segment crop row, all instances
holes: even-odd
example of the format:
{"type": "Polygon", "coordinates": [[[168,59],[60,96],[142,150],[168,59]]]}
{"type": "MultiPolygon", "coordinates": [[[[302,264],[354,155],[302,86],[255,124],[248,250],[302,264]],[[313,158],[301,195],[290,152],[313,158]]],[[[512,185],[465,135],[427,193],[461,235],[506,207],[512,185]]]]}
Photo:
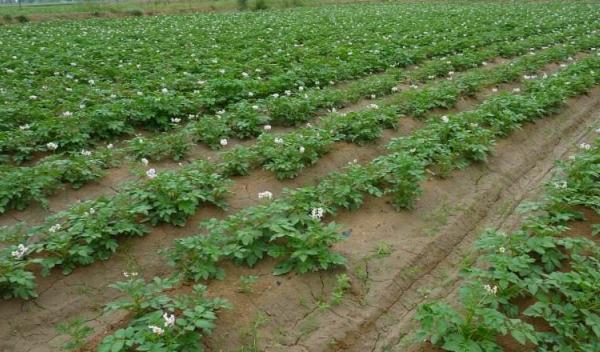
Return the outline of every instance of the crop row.
{"type": "Polygon", "coordinates": [[[346,18],[346,10],[336,10],[335,21],[329,21],[309,10],[305,9],[308,23],[318,20],[320,24],[307,32],[306,25],[298,26],[298,12],[277,20],[268,15],[258,16],[240,15],[226,22],[205,16],[191,17],[196,21],[178,22],[172,18],[122,20],[132,28],[100,30],[97,24],[71,24],[41,31],[35,26],[12,28],[5,44],[15,48],[11,57],[7,52],[0,59],[3,66],[2,99],[12,102],[2,109],[4,131],[0,132],[0,149],[5,157],[19,161],[30,157],[34,152],[46,152],[49,144],[62,150],[82,150],[101,140],[111,140],[117,135],[134,132],[133,127],[163,130],[177,127],[172,119],[184,119],[199,111],[214,112],[231,103],[243,100],[248,110],[252,100],[272,94],[285,95],[285,91],[298,95],[304,87],[328,85],[330,81],[349,79],[394,65],[403,66],[436,55],[445,55],[472,46],[481,46],[498,38],[515,41],[533,34],[560,32],[571,24],[594,26],[595,22],[586,7],[574,7],[571,16],[559,16],[547,10],[512,13],[504,19],[498,12],[468,9],[469,16],[463,16],[465,9],[456,10],[456,16],[435,18],[432,13],[421,12],[411,21],[399,21],[393,7],[375,7],[346,18]],[[141,32],[152,38],[169,36],[173,41],[162,41],[163,48],[149,39],[141,40],[141,32]],[[60,48],[52,51],[41,49],[38,41],[44,39],[60,48]],[[262,57],[265,62],[249,62],[250,57],[262,57]],[[119,59],[127,50],[128,60],[119,59]],[[271,29],[275,24],[280,24],[278,32],[271,29]],[[240,35],[245,30],[251,37],[240,35]],[[376,15],[377,21],[368,21],[376,15]],[[186,44],[178,45],[185,38],[186,44]]]}
{"type": "MultiPolygon", "coordinates": [[[[328,251],[329,245],[340,239],[334,226],[321,226],[319,218],[335,211],[336,207],[356,208],[362,203],[362,192],[373,194],[394,193],[394,204],[400,207],[408,207],[418,192],[418,182],[422,176],[424,166],[432,164],[444,166],[449,169],[470,159],[479,160],[484,159],[494,135],[515,127],[520,120],[534,113],[541,114],[547,111],[543,104],[558,104],[556,100],[546,101],[548,95],[561,97],[574,92],[581,92],[595,83],[598,73],[587,74],[585,78],[575,75],[598,64],[599,59],[595,56],[572,65],[555,77],[548,78],[531,87],[533,101],[517,96],[499,96],[472,113],[463,113],[459,117],[440,122],[430,122],[430,126],[414,133],[411,137],[399,139],[390,144],[395,153],[378,159],[366,167],[355,165],[346,172],[327,179],[317,187],[300,189],[264,207],[250,207],[226,222],[213,220],[208,227],[220,236],[197,236],[180,241],[175,248],[183,248],[178,255],[170,255],[171,261],[179,266],[189,277],[200,278],[218,276],[218,269],[209,265],[199,265],[193,261],[216,262],[223,256],[218,250],[227,249],[230,257],[251,265],[266,254],[280,258],[282,262],[278,269],[279,274],[295,269],[301,272],[343,263],[342,258],[328,251]],[[525,101],[531,110],[513,116],[502,110],[502,104],[514,103],[520,109],[525,101]],[[476,126],[472,119],[491,119],[494,114],[507,117],[485,122],[495,127],[495,133],[476,126]],[[571,81],[564,90],[554,89],[555,82],[564,83],[566,75],[571,81]],[[441,139],[433,139],[448,127],[441,139]],[[460,143],[454,142],[453,136],[461,137],[460,143]],[[195,252],[204,247],[208,252],[195,252]],[[509,117],[513,120],[509,126],[506,121],[509,117]],[[399,152],[408,148],[410,154],[399,152]]],[[[226,179],[216,171],[217,166],[204,162],[197,162],[184,167],[179,173],[165,172],[157,175],[148,169],[146,179],[133,183],[117,196],[79,204],[69,210],[48,219],[46,224],[32,228],[28,233],[30,241],[23,244],[27,249],[23,254],[39,253],[43,256],[12,256],[13,246],[6,247],[1,258],[1,286],[5,297],[18,296],[24,298],[35,296],[34,275],[25,268],[32,263],[41,264],[45,271],[60,265],[67,274],[75,267],[108,257],[117,247],[116,237],[142,235],[148,230],[140,221],[155,223],[159,221],[180,224],[204,202],[221,206],[227,183],[226,179]]],[[[3,237],[19,239],[18,228],[4,233],[3,237]]]]}
{"type": "MultiPolygon", "coordinates": [[[[517,78],[523,73],[541,66],[545,63],[554,60],[563,59],[574,52],[571,48],[556,48],[524,58],[512,65],[505,65],[508,71],[498,68],[499,74],[491,76],[487,69],[477,73],[473,73],[441,85],[438,89],[447,93],[449,86],[462,87],[471,87],[472,92],[487,84],[492,84],[505,81],[509,78],[517,78]],[[490,76],[495,79],[489,81],[490,76]],[[474,83],[480,84],[478,88],[474,83]],[[470,85],[463,82],[471,82],[470,85]]],[[[182,176],[173,172],[161,173],[158,178],[168,180],[168,184],[173,186],[169,188],[147,187],[147,191],[162,194],[162,207],[167,208],[169,213],[164,210],[154,212],[162,216],[151,215],[149,219],[154,223],[161,221],[177,224],[182,224],[187,216],[193,213],[199,202],[189,205],[189,198],[188,187],[183,180],[189,180],[189,176],[182,176]],[[170,188],[183,190],[183,192],[175,192],[170,188]]],[[[301,141],[307,134],[311,134],[317,146],[323,146],[324,139],[317,136],[330,130],[335,131],[342,131],[346,130],[345,134],[349,136],[347,123],[341,123],[339,128],[335,129],[332,127],[327,130],[314,128],[306,129],[283,136],[287,142],[278,149],[274,149],[275,138],[270,139],[270,146],[265,147],[265,153],[270,150],[270,155],[277,156],[287,154],[300,155],[299,148],[303,145],[308,145],[305,154],[309,156],[314,154],[316,148],[310,144],[289,145],[290,141],[301,141]]],[[[224,162],[214,168],[222,175],[242,172],[243,168],[239,164],[245,161],[244,155],[256,150],[254,149],[237,148],[224,154],[222,158],[224,162]]],[[[354,129],[364,134],[365,125],[362,121],[369,120],[371,124],[369,131],[376,131],[371,133],[371,138],[376,138],[381,131],[381,118],[376,114],[386,109],[376,111],[372,110],[364,113],[362,117],[359,112],[352,115],[360,118],[353,119],[351,125],[356,125],[354,129]]],[[[81,213],[78,206],[65,214],[61,214],[48,220],[46,228],[51,227],[62,218],[73,218],[68,213],[81,213]]],[[[123,193],[125,198],[132,198],[132,190],[146,188],[143,181],[127,187],[123,193]]],[[[386,118],[389,124],[394,118],[393,109],[398,109],[398,106],[391,105],[386,118]]],[[[290,159],[297,162],[296,168],[301,168],[306,163],[306,159],[296,160],[290,159]]],[[[449,105],[448,94],[444,94],[446,98],[440,106],[449,105]]],[[[431,88],[426,90],[424,94],[430,94],[439,90],[431,88]]],[[[111,207],[125,204],[116,200],[111,207]]],[[[107,201],[100,201],[98,206],[102,207],[106,206],[107,201]]],[[[456,90],[454,99],[458,98],[462,90],[456,90]]],[[[331,115],[332,120],[342,118],[346,118],[336,115],[331,115]]],[[[284,158],[279,161],[284,164],[290,161],[284,158]]],[[[153,206],[143,203],[142,208],[153,206]]],[[[35,233],[39,229],[35,228],[31,233],[35,233]]],[[[407,92],[410,98],[413,93],[407,92]]],[[[302,143],[311,142],[306,140],[302,143]]],[[[182,173],[186,175],[185,169],[182,173]]]]}
{"type": "MultiPolygon", "coordinates": [[[[585,237],[585,233],[566,234],[571,222],[586,220],[582,208],[600,215],[600,171],[600,139],[593,145],[584,143],[579,146],[583,150],[570,160],[561,164],[561,173],[548,183],[545,199],[540,203],[528,204],[527,209],[533,213],[525,219],[520,229],[508,234],[495,230],[485,231],[476,243],[476,247],[482,254],[480,260],[485,265],[467,270],[459,295],[460,308],[455,308],[441,301],[430,302],[419,307],[416,318],[420,322],[419,341],[427,340],[447,351],[503,351],[497,337],[509,335],[522,344],[528,344],[528,350],[551,351],[600,351],[600,299],[597,286],[600,281],[600,245],[585,237]],[[533,301],[524,307],[523,301],[533,301]]],[[[592,231],[596,236],[599,231],[598,224],[592,224],[592,231]]]]}
{"type": "MultiPolygon", "coordinates": [[[[162,134],[154,138],[132,139],[126,153],[132,152],[139,158],[143,157],[155,159],[170,157],[176,160],[184,156],[192,143],[201,141],[214,148],[220,146],[220,141],[224,138],[237,138],[242,139],[258,135],[262,130],[263,124],[282,125],[296,125],[306,121],[323,108],[337,108],[365,97],[377,96],[389,93],[399,80],[421,81],[432,78],[445,76],[450,72],[460,71],[480,65],[486,60],[499,56],[508,57],[523,53],[532,48],[539,48],[568,40],[586,34],[592,34],[596,32],[586,26],[572,26],[558,33],[536,35],[514,42],[500,40],[510,38],[509,32],[504,38],[494,38],[501,43],[492,41],[484,46],[465,48],[457,54],[443,57],[438,61],[434,60],[424,62],[424,66],[411,73],[409,77],[400,69],[391,68],[380,74],[351,82],[341,89],[336,87],[310,88],[303,90],[304,94],[296,95],[292,94],[258,99],[251,104],[244,102],[232,106],[230,110],[214,116],[203,116],[199,121],[188,124],[178,135],[162,134]],[[161,147],[151,141],[168,139],[167,147],[161,147]]],[[[185,125],[185,119],[175,119],[178,124],[185,125]]],[[[44,160],[54,161],[55,156],[44,160]]],[[[51,148],[58,147],[58,142],[51,148]]],[[[414,61],[420,60],[415,56],[414,61]]]]}
{"type": "MultiPolygon", "coordinates": [[[[452,168],[464,168],[466,163],[483,161],[493,145],[495,138],[503,136],[526,122],[540,118],[555,110],[566,98],[584,93],[600,81],[600,58],[592,57],[573,65],[556,76],[531,82],[523,95],[503,94],[489,99],[475,110],[429,121],[427,126],[417,134],[396,139],[390,145],[391,154],[383,156],[366,165],[350,164],[345,172],[331,174],[316,186],[287,191],[283,196],[266,204],[248,208],[223,220],[209,220],[204,225],[209,234],[175,240],[175,246],[167,251],[167,258],[186,279],[198,280],[221,277],[223,273],[218,264],[224,260],[232,260],[237,263],[252,266],[265,256],[274,257],[279,261],[274,274],[280,274],[295,270],[302,272],[324,269],[343,264],[344,260],[329,247],[344,237],[335,230],[336,224],[325,221],[340,208],[355,209],[360,207],[365,196],[391,195],[398,206],[409,207],[420,192],[419,183],[424,178],[425,168],[434,167],[439,163],[448,168],[447,160],[453,160],[452,168]]],[[[184,313],[180,325],[170,323],[179,319],[179,312],[159,303],[143,309],[133,310],[126,304],[118,307],[130,310],[134,318],[128,326],[106,337],[100,345],[99,351],[125,351],[152,343],[170,350],[184,350],[187,339],[172,338],[183,327],[189,324],[184,313]],[[161,331],[147,325],[148,321],[161,324],[161,331]]],[[[133,278],[114,286],[130,296],[124,302],[136,302],[137,297],[156,302],[153,298],[161,294],[155,290],[144,296],[132,294],[143,290],[128,290],[132,286],[146,287],[143,279],[133,278]]],[[[583,172],[587,179],[582,184],[593,188],[598,176],[592,172],[583,172]]],[[[212,325],[212,319],[207,329],[190,326],[190,330],[208,333],[212,325]]],[[[576,327],[568,327],[563,324],[560,328],[575,332],[576,327]]],[[[588,199],[598,207],[595,194],[588,199]]],[[[534,247],[539,253],[545,244],[541,243],[534,247]]],[[[157,288],[156,277],[149,287],[157,288]]],[[[503,237],[504,244],[511,241],[510,237],[503,237]]],[[[572,202],[583,202],[576,195],[572,202]]],[[[577,282],[576,278],[570,281],[572,287],[577,282]]],[[[591,299],[598,299],[593,295],[586,295],[591,299]]],[[[560,250],[555,250],[554,255],[560,255],[560,250]]],[[[441,326],[445,322],[436,319],[441,326]]],[[[174,279],[169,288],[179,279],[174,279]]],[[[496,322],[492,318],[488,324],[496,322]]],[[[593,326],[591,319],[587,324],[593,326]]],[[[560,312],[557,305],[554,310],[560,312]]]]}
{"type": "MultiPolygon", "coordinates": [[[[245,175],[252,169],[261,166],[276,173],[278,178],[287,178],[296,176],[305,166],[315,163],[333,142],[343,140],[356,143],[364,143],[378,138],[383,129],[395,126],[398,114],[410,114],[418,116],[436,107],[448,107],[453,105],[461,95],[470,95],[482,87],[518,79],[522,74],[532,72],[548,62],[563,60],[581,50],[590,48],[598,44],[594,37],[585,36],[570,39],[573,44],[546,49],[510,64],[501,65],[491,73],[489,69],[480,69],[463,75],[455,75],[451,81],[431,87],[425,86],[423,90],[411,90],[400,93],[396,99],[375,109],[343,115],[334,113],[322,118],[319,127],[306,127],[290,133],[279,135],[264,133],[259,137],[257,143],[249,147],[236,147],[220,154],[221,163],[220,172],[226,176],[245,175]]],[[[89,156],[79,154],[65,160],[54,160],[42,163],[30,168],[20,168],[4,173],[0,185],[0,212],[15,208],[20,210],[35,201],[45,204],[48,195],[60,188],[65,180],[76,186],[102,177],[104,168],[112,165],[119,158],[115,156],[126,152],[120,150],[102,149],[89,156]]],[[[184,136],[173,135],[174,138],[167,138],[159,140],[141,140],[137,143],[152,147],[154,145],[171,150],[179,150],[182,144],[187,143],[184,136]]],[[[424,71],[416,70],[416,75],[422,75],[424,71]]],[[[429,71],[429,65],[422,68],[429,71]]]]}

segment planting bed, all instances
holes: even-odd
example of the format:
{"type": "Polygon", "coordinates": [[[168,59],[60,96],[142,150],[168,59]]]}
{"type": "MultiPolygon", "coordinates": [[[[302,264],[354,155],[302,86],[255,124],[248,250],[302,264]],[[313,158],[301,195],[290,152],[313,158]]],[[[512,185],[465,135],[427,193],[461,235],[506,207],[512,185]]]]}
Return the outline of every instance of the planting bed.
{"type": "Polygon", "coordinates": [[[13,351],[288,351],[563,351],[594,351],[600,337],[598,295],[598,230],[600,98],[600,6],[589,4],[446,4],[354,5],[256,13],[157,17],[30,24],[6,27],[11,34],[0,41],[12,50],[0,51],[0,201],[0,275],[0,350],[13,351]],[[516,209],[532,199],[542,203],[525,216],[516,209]],[[507,258],[524,260],[507,269],[500,263],[507,258]],[[575,336],[566,321],[592,337],[575,336]],[[485,229],[527,234],[505,236],[485,229]],[[558,307],[572,303],[573,310],[564,313],[558,307]],[[576,272],[577,279],[558,276],[576,272]],[[540,245],[549,251],[532,254],[540,245]],[[566,161],[557,170],[555,160],[566,161]]]}

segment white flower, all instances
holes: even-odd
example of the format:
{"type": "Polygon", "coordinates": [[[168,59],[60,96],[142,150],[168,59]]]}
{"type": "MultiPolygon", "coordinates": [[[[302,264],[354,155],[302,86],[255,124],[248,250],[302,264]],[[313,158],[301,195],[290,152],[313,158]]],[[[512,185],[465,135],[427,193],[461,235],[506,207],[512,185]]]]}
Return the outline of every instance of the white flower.
{"type": "Polygon", "coordinates": [[[19,126],[20,130],[29,130],[31,126],[28,124],[23,125],[19,126]]]}
{"type": "Polygon", "coordinates": [[[579,148],[585,150],[589,150],[591,149],[591,145],[587,143],[581,143],[579,146],[579,148]]]}
{"type": "Polygon", "coordinates": [[[54,233],[60,230],[61,230],[62,226],[58,223],[50,227],[48,231],[51,233],[54,233]]]}
{"type": "Polygon", "coordinates": [[[38,99],[39,98],[35,95],[31,95],[30,97],[29,95],[29,99],[34,100],[38,99]]]}
{"type": "Polygon", "coordinates": [[[314,220],[319,220],[323,217],[324,213],[323,209],[319,207],[320,208],[313,208],[311,211],[311,218],[316,219],[314,220]]]}
{"type": "Polygon", "coordinates": [[[501,253],[505,253],[506,250],[505,247],[499,247],[499,252],[501,253]]]}
{"type": "Polygon", "coordinates": [[[163,316],[164,322],[165,320],[164,325],[166,327],[170,327],[174,326],[175,322],[176,319],[174,314],[169,315],[168,313],[164,313],[163,316]]]}
{"type": "Polygon", "coordinates": [[[133,272],[127,273],[129,272],[123,272],[124,277],[128,278],[130,277],[134,277],[138,276],[138,273],[137,272],[133,272]]]}
{"type": "Polygon", "coordinates": [[[492,92],[498,92],[498,90],[495,86],[493,89],[492,87],[492,92]]]}
{"type": "Polygon", "coordinates": [[[148,178],[153,179],[157,177],[157,173],[155,169],[154,168],[150,168],[152,169],[147,170],[146,174],[148,178]]]}
{"type": "Polygon", "coordinates": [[[169,92],[167,88],[162,88],[161,92],[164,94],[168,94],[168,92],[169,92]]]}
{"type": "Polygon", "coordinates": [[[266,125],[263,127],[265,131],[270,131],[272,128],[272,126],[267,124],[268,125],[266,125]]]}
{"type": "Polygon", "coordinates": [[[486,290],[488,294],[494,295],[496,294],[498,289],[497,286],[491,286],[487,284],[485,285],[484,286],[485,291],[486,290]]]}
{"type": "Polygon", "coordinates": [[[197,83],[198,85],[202,85],[206,83],[206,81],[202,80],[198,80],[197,83]]]}
{"type": "Polygon", "coordinates": [[[250,75],[249,74],[245,72],[242,72],[242,76],[246,78],[250,75]]]}
{"type": "Polygon", "coordinates": [[[450,76],[454,75],[455,72],[453,71],[449,71],[448,74],[450,76]]]}
{"type": "Polygon", "coordinates": [[[81,153],[81,155],[85,156],[89,156],[93,153],[92,152],[88,150],[82,149],[80,153],[81,153]]]}
{"type": "Polygon", "coordinates": [[[558,189],[563,189],[567,188],[567,184],[568,185],[566,181],[558,181],[554,183],[554,187],[558,189]]]}
{"type": "Polygon", "coordinates": [[[95,81],[90,79],[89,81],[88,79],[88,83],[91,85],[95,85],[95,81]]]}
{"type": "Polygon", "coordinates": [[[109,149],[113,149],[114,147],[115,146],[111,143],[112,144],[108,144],[106,148],[109,149]]]}
{"type": "Polygon", "coordinates": [[[278,93],[274,93],[273,95],[272,93],[272,97],[277,98],[279,97],[279,94],[278,93]]]}
{"type": "Polygon", "coordinates": [[[258,195],[258,199],[272,199],[273,195],[270,191],[265,191],[263,192],[259,192],[258,195]]]}
{"type": "Polygon", "coordinates": [[[376,104],[373,103],[369,105],[369,108],[375,109],[379,109],[379,106],[376,104]]]}
{"type": "Polygon", "coordinates": [[[225,110],[220,110],[215,113],[218,115],[223,115],[225,112],[225,110]]]}
{"type": "Polygon", "coordinates": [[[274,144],[275,143],[280,145],[284,143],[283,139],[281,138],[275,138],[274,140],[274,144]]]}
{"type": "Polygon", "coordinates": [[[513,92],[517,92],[517,93],[521,91],[520,88],[513,88],[512,92],[513,90],[513,92]]]}
{"type": "Polygon", "coordinates": [[[298,90],[301,91],[305,90],[304,89],[304,87],[303,86],[299,86],[298,90]]]}
{"type": "Polygon", "coordinates": [[[375,94],[371,94],[370,97],[372,99],[376,99],[376,95],[375,94]]]}
{"type": "Polygon", "coordinates": [[[258,105],[254,105],[252,106],[253,110],[259,110],[259,106],[258,105]]]}
{"type": "Polygon", "coordinates": [[[142,164],[144,164],[146,166],[149,164],[149,160],[145,158],[142,158],[141,160],[142,164]]]}
{"type": "Polygon", "coordinates": [[[248,92],[248,96],[251,97],[255,96],[254,95],[254,93],[252,92],[248,92]]]}
{"type": "Polygon", "coordinates": [[[224,138],[220,140],[220,145],[222,146],[226,146],[228,144],[228,140],[224,138]]]}
{"type": "Polygon", "coordinates": [[[58,148],[58,144],[57,144],[53,142],[48,142],[46,146],[48,150],[54,151],[55,150],[58,148]]]}
{"type": "Polygon", "coordinates": [[[391,90],[393,92],[398,92],[398,87],[392,87],[391,90]]]}
{"type": "Polygon", "coordinates": [[[29,249],[29,248],[22,244],[19,244],[16,250],[11,252],[11,256],[18,260],[22,259],[25,255],[29,249]]]}
{"type": "Polygon", "coordinates": [[[163,329],[160,327],[151,325],[147,327],[155,334],[160,335],[164,334],[164,329],[163,329]]]}
{"type": "Polygon", "coordinates": [[[302,145],[299,149],[299,151],[301,154],[305,152],[305,149],[302,145]]]}
{"type": "Polygon", "coordinates": [[[181,122],[181,118],[171,118],[171,122],[173,123],[177,123],[176,124],[181,122]]]}
{"type": "Polygon", "coordinates": [[[66,112],[63,112],[62,116],[65,117],[71,117],[73,115],[72,112],[68,111],[64,111],[66,112]]]}
{"type": "Polygon", "coordinates": [[[415,89],[419,88],[418,87],[418,85],[414,84],[413,84],[409,86],[412,88],[415,89]]]}
{"type": "Polygon", "coordinates": [[[448,116],[444,115],[441,117],[441,121],[444,123],[448,123],[449,121],[449,120],[448,116]]]}

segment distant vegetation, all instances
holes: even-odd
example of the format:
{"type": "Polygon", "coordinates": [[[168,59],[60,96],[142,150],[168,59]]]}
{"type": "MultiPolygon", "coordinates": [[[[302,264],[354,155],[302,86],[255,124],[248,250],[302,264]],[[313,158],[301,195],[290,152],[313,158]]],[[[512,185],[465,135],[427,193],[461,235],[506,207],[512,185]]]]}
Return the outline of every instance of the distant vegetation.
{"type": "Polygon", "coordinates": [[[285,8],[305,6],[316,6],[320,5],[365,2],[374,2],[370,0],[231,0],[181,0],[147,1],[87,1],[75,3],[55,2],[34,3],[23,2],[20,7],[17,3],[5,1],[0,3],[0,24],[45,20],[77,18],[138,16],[151,15],[163,13],[184,13],[230,11],[249,11],[264,10],[270,8],[285,8]]]}

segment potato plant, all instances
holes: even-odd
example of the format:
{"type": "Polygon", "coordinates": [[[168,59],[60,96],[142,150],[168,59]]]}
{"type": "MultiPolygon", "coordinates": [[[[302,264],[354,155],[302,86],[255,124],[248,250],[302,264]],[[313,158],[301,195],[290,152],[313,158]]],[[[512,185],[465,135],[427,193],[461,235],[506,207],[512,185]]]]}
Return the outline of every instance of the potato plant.
{"type": "MultiPolygon", "coordinates": [[[[104,168],[114,166],[125,156],[131,156],[135,159],[147,158],[158,161],[163,158],[180,159],[188,152],[191,143],[201,141],[216,149],[221,148],[221,141],[231,136],[246,137],[232,132],[232,126],[239,123],[233,120],[243,117],[243,113],[238,117],[235,109],[231,112],[202,117],[196,121],[196,115],[190,115],[187,119],[192,121],[179,132],[163,134],[147,138],[133,138],[126,147],[113,149],[105,148],[93,153],[91,158],[86,157],[88,167],[97,169],[88,171],[84,168],[87,164],[76,160],[81,158],[79,153],[73,153],[70,157],[74,162],[64,161],[66,165],[80,165],[77,172],[84,175],[89,174],[87,178],[73,176],[60,178],[55,163],[58,155],[45,159],[33,167],[24,167],[16,169],[7,168],[6,176],[10,184],[18,184],[23,181],[21,188],[6,186],[4,201],[8,203],[6,209],[21,209],[33,202],[45,204],[47,196],[61,188],[58,177],[62,183],[71,182],[77,186],[102,176],[98,166],[104,168]],[[31,173],[35,173],[38,180],[29,180],[31,173]],[[97,162],[98,155],[103,155],[102,160],[111,160],[97,162]]],[[[484,87],[520,78],[523,73],[542,66],[546,63],[565,59],[580,49],[591,48],[596,44],[591,37],[584,35],[571,40],[570,44],[566,46],[561,45],[540,51],[535,56],[526,56],[492,70],[476,69],[459,76],[454,76],[452,82],[455,95],[452,99],[456,101],[460,95],[470,95],[484,87]]],[[[412,100],[417,92],[410,90],[399,94],[396,99],[380,107],[376,104],[369,110],[343,115],[331,114],[322,121],[324,129],[333,131],[335,140],[344,140],[357,143],[365,143],[378,137],[384,127],[389,128],[395,125],[395,113],[410,114],[417,101],[412,100]]],[[[252,146],[248,150],[237,148],[231,155],[228,150],[222,157],[226,164],[222,170],[228,175],[237,175],[246,174],[251,168],[260,166],[262,162],[252,146]],[[243,154],[248,160],[239,159],[243,154]]],[[[308,99],[324,106],[340,101],[338,90],[314,90],[306,92],[308,99]]],[[[373,84],[367,78],[365,85],[353,84],[345,89],[350,96],[345,98],[350,100],[360,98],[362,93],[372,88],[373,84]]],[[[447,83],[440,85],[432,85],[419,93],[426,95],[439,89],[445,90],[449,87],[447,83]]],[[[445,106],[433,104],[425,95],[423,102],[425,106],[416,107],[424,111],[428,109],[445,106]]],[[[297,96],[283,96],[278,98],[270,97],[265,99],[305,99],[297,96]]],[[[524,39],[521,49],[525,51],[531,43],[524,39]]],[[[251,127],[255,134],[260,126],[254,121],[251,127]]],[[[414,71],[416,76],[422,70],[428,70],[426,65],[414,71]]],[[[252,107],[262,109],[258,100],[252,107]]],[[[175,125],[184,123],[180,119],[175,118],[175,125]]],[[[518,115],[513,115],[514,123],[518,123],[518,115]]],[[[243,108],[248,108],[247,104],[240,103],[243,108]]],[[[507,123],[503,119],[496,123],[507,123]]],[[[245,125],[249,122],[239,122],[245,125]]]]}
{"type": "Polygon", "coordinates": [[[106,311],[123,310],[130,311],[134,318],[126,327],[119,329],[104,338],[98,347],[98,352],[139,351],[204,351],[199,335],[209,335],[213,329],[217,311],[230,306],[224,299],[210,299],[205,297],[206,287],[202,285],[195,285],[189,294],[180,294],[173,297],[163,293],[164,290],[173,288],[178,280],[154,278],[150,283],[138,277],[136,272],[134,276],[125,281],[114,283],[111,287],[120,291],[129,297],[113,302],[106,306],[106,311]]]}
{"type": "Polygon", "coordinates": [[[548,183],[546,196],[541,203],[527,205],[527,210],[533,211],[516,232],[507,234],[493,230],[486,231],[475,245],[483,253],[480,261],[486,265],[473,267],[464,274],[465,283],[461,290],[460,307],[455,308],[443,302],[438,301],[421,305],[416,316],[420,324],[419,339],[425,338],[449,352],[470,349],[489,351],[502,350],[495,337],[509,334],[521,344],[532,343],[540,350],[573,350],[592,351],[600,347],[598,343],[600,337],[598,309],[599,302],[596,282],[600,274],[600,248],[594,241],[576,236],[563,236],[571,221],[584,219],[580,207],[586,207],[597,212],[597,160],[600,154],[599,138],[594,146],[584,143],[580,147],[584,150],[571,160],[560,164],[562,170],[548,183]],[[550,326],[551,330],[537,331],[524,321],[526,317],[533,317],[550,326]],[[514,303],[523,298],[533,299],[534,303],[523,309],[514,303]]]}

